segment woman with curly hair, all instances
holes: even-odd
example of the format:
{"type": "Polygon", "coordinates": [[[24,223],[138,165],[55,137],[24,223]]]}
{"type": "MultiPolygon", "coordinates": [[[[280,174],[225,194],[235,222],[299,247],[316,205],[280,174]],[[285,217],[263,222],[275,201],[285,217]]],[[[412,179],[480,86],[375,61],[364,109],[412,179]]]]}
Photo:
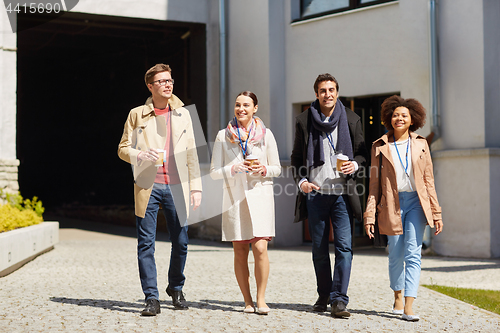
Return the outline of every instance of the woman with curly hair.
{"type": "Polygon", "coordinates": [[[375,212],[380,233],[388,236],[390,286],[394,293],[393,314],[402,314],[402,319],[409,321],[419,321],[419,316],[414,314],[412,308],[413,302],[417,295],[421,269],[421,250],[424,231],[426,224],[436,229],[435,236],[442,231],[443,225],[441,211],[434,186],[433,167],[427,139],[413,132],[424,125],[426,117],[426,110],[416,99],[404,99],[396,95],[386,99],[382,105],[381,113],[382,121],[388,132],[373,143],[371,154],[370,189],[364,216],[365,230],[370,239],[374,236],[375,212]]]}

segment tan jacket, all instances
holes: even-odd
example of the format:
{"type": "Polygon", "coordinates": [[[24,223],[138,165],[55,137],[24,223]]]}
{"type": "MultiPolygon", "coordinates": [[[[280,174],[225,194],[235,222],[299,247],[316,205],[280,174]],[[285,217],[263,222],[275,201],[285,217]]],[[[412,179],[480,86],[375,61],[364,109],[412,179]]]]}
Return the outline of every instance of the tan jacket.
{"type": "MultiPolygon", "coordinates": [[[[167,137],[166,117],[155,114],[151,96],[144,105],[131,110],[125,123],[122,137],[118,147],[118,157],[132,165],[135,182],[134,186],[135,214],[139,217],[144,217],[158,167],[155,167],[153,162],[138,162],[137,157],[140,152],[152,148],[164,149],[167,137]]],[[[191,116],[180,99],[174,95],[168,100],[171,110],[171,138],[174,151],[174,158],[181,183],[187,214],[189,216],[190,191],[196,190],[201,191],[202,185],[191,116]]]]}
{"type": "MultiPolygon", "coordinates": [[[[377,218],[379,226],[379,230],[381,234],[392,235],[401,235],[403,233],[396,177],[396,173],[388,142],[388,138],[392,135],[392,130],[374,142],[372,147],[371,156],[370,181],[370,189],[364,216],[364,225],[375,224],[375,208],[378,214],[377,218]],[[382,189],[380,202],[378,199],[379,193],[378,167],[379,169],[379,157],[382,157],[381,178],[382,189]]],[[[426,217],[427,223],[430,227],[434,227],[434,221],[442,221],[441,211],[434,186],[433,166],[429,148],[425,138],[410,131],[411,143],[411,156],[417,194],[426,217]]]]}

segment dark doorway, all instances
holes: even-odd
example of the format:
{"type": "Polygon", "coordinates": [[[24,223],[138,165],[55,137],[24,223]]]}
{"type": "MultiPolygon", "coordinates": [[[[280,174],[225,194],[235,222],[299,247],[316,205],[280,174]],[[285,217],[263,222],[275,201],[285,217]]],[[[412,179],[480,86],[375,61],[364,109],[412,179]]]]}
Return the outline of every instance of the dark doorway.
{"type": "MultiPolygon", "coordinates": [[[[345,99],[345,105],[347,105],[361,117],[365,139],[365,143],[370,156],[372,143],[384,134],[387,131],[381,122],[381,105],[385,99],[395,94],[389,94],[387,95],[381,95],[361,97],[357,97],[345,99]]],[[[357,246],[364,246],[372,244],[372,240],[370,240],[365,236],[365,232],[363,222],[355,219],[354,223],[353,236],[354,244],[357,246]]],[[[361,197],[361,205],[364,213],[369,190],[369,182],[368,173],[366,173],[366,177],[357,178],[358,189],[363,189],[363,194],[361,197]]]]}
{"type": "Polygon", "coordinates": [[[206,129],[206,47],[205,24],[171,22],[74,13],[67,13],[46,23],[34,27],[36,21],[47,21],[47,17],[40,14],[20,14],[16,18],[19,27],[17,61],[17,155],[20,161],[19,174],[20,189],[24,197],[38,196],[49,211],[65,206],[92,205],[128,205],[133,209],[133,180],[130,166],[117,157],[117,148],[129,110],[144,103],[149,94],[143,80],[144,74],[148,68],[160,62],[169,64],[173,70],[172,75],[175,79],[174,93],[187,105],[196,104],[202,126],[206,129]]]}

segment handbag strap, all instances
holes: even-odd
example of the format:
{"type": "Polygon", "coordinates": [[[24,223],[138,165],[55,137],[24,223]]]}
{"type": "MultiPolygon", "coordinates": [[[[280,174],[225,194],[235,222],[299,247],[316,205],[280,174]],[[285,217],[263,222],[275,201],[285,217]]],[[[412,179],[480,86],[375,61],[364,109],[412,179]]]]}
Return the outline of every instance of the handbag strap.
{"type": "Polygon", "coordinates": [[[382,158],[382,154],[379,150],[379,162],[378,179],[378,185],[379,189],[377,206],[379,202],[380,204],[381,196],[381,191],[382,193],[381,184],[381,176],[382,158]]]}

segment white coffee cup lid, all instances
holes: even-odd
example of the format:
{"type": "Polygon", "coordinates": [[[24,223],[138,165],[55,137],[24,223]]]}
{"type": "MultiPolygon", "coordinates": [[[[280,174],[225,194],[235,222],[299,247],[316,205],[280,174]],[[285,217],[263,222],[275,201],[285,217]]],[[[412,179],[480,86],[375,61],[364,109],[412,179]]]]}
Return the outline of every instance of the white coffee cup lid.
{"type": "Polygon", "coordinates": [[[258,157],[254,155],[250,155],[252,154],[246,156],[247,161],[248,160],[253,160],[258,159],[258,157]]]}
{"type": "Polygon", "coordinates": [[[337,158],[343,160],[348,160],[348,156],[342,154],[338,154],[337,158]]]}

